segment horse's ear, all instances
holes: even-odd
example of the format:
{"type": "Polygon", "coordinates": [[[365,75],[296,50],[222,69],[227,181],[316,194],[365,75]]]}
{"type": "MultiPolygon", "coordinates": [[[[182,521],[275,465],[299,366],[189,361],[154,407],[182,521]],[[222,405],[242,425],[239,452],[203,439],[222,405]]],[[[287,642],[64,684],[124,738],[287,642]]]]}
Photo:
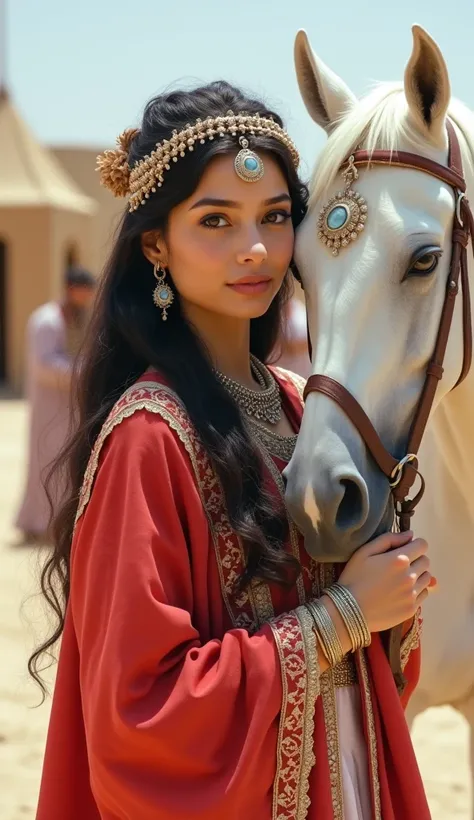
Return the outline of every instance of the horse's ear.
{"type": "Polygon", "coordinates": [[[304,30],[300,30],[296,36],[294,51],[295,64],[299,88],[308,112],[314,121],[330,133],[347,111],[356,103],[356,99],[346,84],[315,55],[311,48],[307,34],[304,30]]]}
{"type": "Polygon", "coordinates": [[[413,51],[405,71],[404,81],[405,93],[410,113],[414,119],[417,127],[424,133],[428,132],[431,138],[439,142],[445,143],[445,120],[451,96],[449,76],[446,64],[440,49],[436,43],[425,30],[416,24],[412,27],[413,39],[413,51]]]}

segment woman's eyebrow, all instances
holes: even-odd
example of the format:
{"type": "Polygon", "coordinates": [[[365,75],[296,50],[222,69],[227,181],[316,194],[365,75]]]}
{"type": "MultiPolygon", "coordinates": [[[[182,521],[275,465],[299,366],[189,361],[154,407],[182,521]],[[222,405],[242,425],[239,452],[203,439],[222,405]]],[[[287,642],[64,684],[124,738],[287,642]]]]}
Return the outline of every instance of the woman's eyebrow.
{"type": "MultiPolygon", "coordinates": [[[[196,209],[201,207],[210,206],[214,206],[232,208],[242,208],[242,204],[238,202],[230,200],[210,197],[206,197],[201,199],[193,205],[191,206],[190,210],[196,209]]],[[[264,201],[263,205],[267,206],[281,202],[291,202],[291,197],[286,193],[281,193],[264,201]]]]}
{"type": "Polygon", "coordinates": [[[231,208],[241,208],[242,206],[240,203],[230,200],[208,197],[200,200],[191,206],[190,210],[206,206],[215,206],[231,208]]]}
{"type": "Polygon", "coordinates": [[[269,199],[265,200],[264,204],[265,206],[275,204],[281,202],[287,202],[291,203],[291,198],[288,193],[282,193],[278,195],[269,199]]]}

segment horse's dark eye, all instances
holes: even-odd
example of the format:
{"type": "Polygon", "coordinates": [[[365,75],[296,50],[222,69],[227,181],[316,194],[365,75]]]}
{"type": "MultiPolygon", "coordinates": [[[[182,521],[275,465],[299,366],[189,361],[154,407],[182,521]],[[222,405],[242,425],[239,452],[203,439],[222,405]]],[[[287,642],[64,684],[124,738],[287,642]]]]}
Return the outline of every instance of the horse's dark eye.
{"type": "Polygon", "coordinates": [[[439,258],[435,253],[430,253],[424,255],[413,264],[412,270],[421,272],[426,273],[431,273],[435,268],[438,263],[439,258]]]}
{"type": "Polygon", "coordinates": [[[404,279],[417,276],[425,276],[431,274],[436,268],[442,253],[442,249],[438,247],[422,248],[412,260],[404,279]]]}

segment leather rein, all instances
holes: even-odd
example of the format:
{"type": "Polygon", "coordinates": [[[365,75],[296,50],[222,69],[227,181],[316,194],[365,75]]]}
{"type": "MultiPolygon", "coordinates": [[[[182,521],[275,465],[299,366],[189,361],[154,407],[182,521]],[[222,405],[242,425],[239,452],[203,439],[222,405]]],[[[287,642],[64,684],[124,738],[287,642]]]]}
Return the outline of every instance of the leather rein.
{"type": "MultiPolygon", "coordinates": [[[[434,352],[426,370],[425,379],[408,437],[406,456],[398,459],[388,452],[369,418],[359,403],[345,387],[329,376],[317,374],[309,377],[304,392],[304,400],[313,392],[324,394],[338,404],[357,430],[380,470],[388,478],[400,531],[409,530],[411,518],[424,492],[425,482],[418,469],[418,452],[431,411],[438,384],[443,375],[443,366],[457,295],[461,285],[462,295],[463,343],[463,363],[456,387],[464,380],[470,369],[472,357],[472,331],[467,252],[470,238],[474,252],[474,219],[467,198],[460,145],[452,123],[448,120],[447,125],[449,147],[448,166],[444,166],[417,154],[376,150],[370,153],[362,150],[355,152],[352,159],[355,166],[395,166],[422,171],[447,184],[454,190],[456,201],[451,240],[452,248],[450,266],[445,295],[434,352]],[[409,493],[418,475],[421,486],[415,496],[409,499],[409,493]]],[[[405,681],[401,668],[400,653],[402,626],[391,629],[388,644],[388,655],[398,689],[403,692],[405,681]]]]}

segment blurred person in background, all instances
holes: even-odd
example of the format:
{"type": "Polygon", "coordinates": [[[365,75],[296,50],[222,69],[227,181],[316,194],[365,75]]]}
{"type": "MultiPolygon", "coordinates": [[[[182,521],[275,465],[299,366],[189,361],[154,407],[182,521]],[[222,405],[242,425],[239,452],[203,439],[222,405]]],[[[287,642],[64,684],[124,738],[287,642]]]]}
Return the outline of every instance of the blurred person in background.
{"type": "MultiPolygon", "coordinates": [[[[68,432],[70,416],[70,386],[72,369],[83,339],[96,286],[96,279],[88,270],[75,266],[69,268],[65,275],[63,300],[46,303],[35,310],[28,321],[26,337],[26,394],[29,405],[29,437],[27,474],[24,492],[15,525],[22,532],[25,543],[47,541],[51,510],[45,486],[49,468],[63,446],[68,432]]],[[[58,483],[55,479],[50,490],[53,507],[62,494],[58,483]]]]}

